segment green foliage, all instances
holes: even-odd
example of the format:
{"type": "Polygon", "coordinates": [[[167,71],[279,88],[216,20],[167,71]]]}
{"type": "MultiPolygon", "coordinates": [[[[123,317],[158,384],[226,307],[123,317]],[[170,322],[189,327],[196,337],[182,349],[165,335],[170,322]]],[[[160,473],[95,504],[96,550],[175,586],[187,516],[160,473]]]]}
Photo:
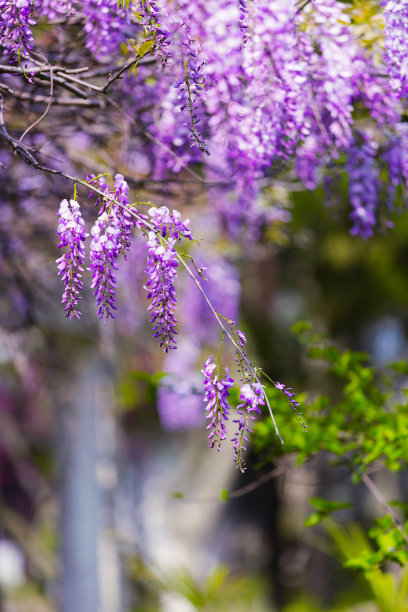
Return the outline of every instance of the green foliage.
{"type": "MultiPolygon", "coordinates": [[[[254,447],[261,461],[271,461],[275,455],[293,454],[298,465],[321,452],[335,465],[346,467],[353,482],[363,481],[370,489],[374,487],[367,474],[382,467],[395,472],[408,466],[406,447],[408,431],[407,389],[401,386],[408,372],[408,363],[404,360],[391,363],[381,369],[374,367],[365,353],[339,349],[323,335],[313,333],[311,325],[301,321],[292,328],[303,347],[307,357],[328,373],[331,383],[328,395],[318,395],[309,400],[305,393],[298,396],[303,414],[308,426],[308,433],[294,426],[293,416],[285,399],[271,386],[267,391],[285,442],[283,447],[277,443],[272,424],[267,420],[257,424],[254,433],[254,447]]],[[[321,524],[330,536],[345,567],[359,571],[368,585],[380,612],[408,612],[407,586],[408,582],[408,522],[403,526],[392,507],[407,515],[408,505],[400,500],[389,504],[384,499],[382,503],[391,512],[377,520],[367,535],[357,523],[341,528],[329,517],[332,513],[350,507],[348,502],[327,500],[315,497],[309,500],[315,511],[306,520],[306,527],[312,527],[321,524]],[[391,563],[401,568],[399,577],[385,571],[391,563]]],[[[381,504],[381,492],[376,498],[381,504]]]]}
{"type": "Polygon", "coordinates": [[[272,453],[267,454],[268,459],[278,454],[297,453],[298,464],[322,451],[329,453],[334,464],[348,466],[355,482],[359,481],[368,468],[380,462],[393,472],[407,466],[406,441],[408,434],[407,390],[398,385],[398,376],[408,370],[408,364],[404,361],[390,364],[385,371],[381,371],[368,364],[368,356],[364,353],[347,350],[343,351],[329,342],[320,334],[313,334],[308,323],[297,323],[293,329],[304,346],[308,358],[318,362],[325,367],[335,383],[331,398],[321,394],[306,404],[307,397],[304,393],[298,396],[308,429],[307,434],[294,426],[293,417],[284,398],[270,385],[267,391],[285,442],[283,448],[276,442],[272,424],[267,421],[257,424],[254,433],[254,446],[256,451],[264,456],[272,446],[272,453]]]}
{"type": "Polygon", "coordinates": [[[400,534],[396,535],[392,520],[388,515],[377,521],[377,527],[370,531],[370,536],[376,540],[384,550],[374,551],[362,528],[354,523],[346,527],[340,527],[332,521],[326,521],[325,527],[335,545],[337,552],[347,568],[361,570],[361,575],[371,590],[372,596],[381,612],[408,612],[408,565],[405,561],[402,569],[398,572],[390,572],[381,570],[379,566],[385,549],[393,546],[399,538],[400,534]]]}
{"type": "Polygon", "coordinates": [[[305,526],[308,527],[313,526],[318,524],[331,513],[345,508],[349,508],[351,505],[350,503],[346,502],[329,501],[321,498],[314,497],[309,499],[309,502],[317,511],[313,513],[307,518],[305,522],[305,526]]]}
{"type": "Polygon", "coordinates": [[[260,612],[267,612],[268,608],[266,601],[266,585],[261,581],[250,576],[234,576],[226,564],[220,564],[214,567],[203,580],[197,580],[187,569],[179,568],[168,570],[159,570],[145,565],[140,558],[128,557],[126,561],[128,573],[133,582],[134,586],[139,593],[139,604],[137,608],[138,612],[157,612],[161,609],[158,599],[159,594],[168,594],[177,603],[188,602],[193,609],[204,612],[229,612],[233,610],[237,612],[246,612],[251,609],[260,612]]]}

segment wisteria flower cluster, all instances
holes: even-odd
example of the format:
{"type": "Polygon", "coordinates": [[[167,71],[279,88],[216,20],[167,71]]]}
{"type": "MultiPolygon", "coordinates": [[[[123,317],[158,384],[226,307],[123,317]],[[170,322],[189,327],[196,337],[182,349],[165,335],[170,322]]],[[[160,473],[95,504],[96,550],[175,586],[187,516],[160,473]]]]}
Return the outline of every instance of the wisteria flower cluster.
{"type": "MultiPolygon", "coordinates": [[[[236,349],[234,358],[240,375],[241,384],[240,389],[240,398],[241,402],[236,408],[236,417],[232,420],[238,427],[231,439],[233,445],[235,466],[243,473],[246,469],[244,455],[247,449],[246,444],[249,440],[249,436],[253,431],[251,426],[257,414],[261,414],[261,407],[267,404],[275,426],[276,433],[282,441],[271,410],[264,388],[258,377],[259,371],[248,360],[243,349],[246,343],[246,336],[241,330],[234,330],[234,321],[229,321],[232,333],[231,338],[236,349]]],[[[229,404],[229,391],[234,384],[234,380],[226,367],[224,376],[220,374],[220,361],[222,345],[222,341],[225,331],[223,331],[221,339],[220,350],[217,364],[215,364],[212,355],[205,363],[203,370],[206,408],[206,417],[209,422],[206,429],[211,431],[208,436],[210,443],[210,448],[216,447],[220,451],[222,442],[227,439],[228,434],[226,424],[229,419],[231,408],[229,404]]],[[[275,382],[275,387],[282,392],[293,410],[297,411],[297,417],[301,422],[303,429],[307,429],[306,425],[302,420],[299,403],[295,398],[295,394],[279,382],[275,382]]]]}
{"type": "Polygon", "coordinates": [[[0,0],[0,40],[2,45],[4,45],[8,52],[16,56],[22,51],[30,51],[33,47],[33,37],[31,27],[35,22],[31,15],[31,0],[0,0]]]}
{"type": "Polygon", "coordinates": [[[283,384],[279,382],[275,382],[275,388],[283,393],[290,405],[290,406],[295,414],[296,418],[300,421],[303,429],[306,430],[308,425],[302,420],[302,414],[299,410],[300,406],[299,402],[295,398],[295,394],[290,387],[288,388],[283,384]]]}
{"type": "MultiPolygon", "coordinates": [[[[115,318],[113,311],[117,310],[116,301],[116,272],[119,268],[118,259],[120,255],[126,255],[131,243],[130,235],[132,227],[136,225],[137,219],[130,214],[128,195],[129,188],[122,175],[117,174],[111,190],[102,175],[98,180],[98,189],[105,194],[98,198],[99,214],[91,231],[92,239],[90,247],[90,256],[91,262],[90,269],[93,273],[92,285],[98,308],[97,313],[99,318],[106,321],[110,318],[115,318]]],[[[88,177],[89,182],[93,181],[95,177],[88,177]]]]}
{"type": "Polygon", "coordinates": [[[60,241],[59,248],[64,247],[69,247],[69,251],[57,259],[59,275],[64,283],[65,287],[61,303],[65,304],[65,309],[66,315],[71,321],[73,317],[80,318],[81,313],[78,311],[77,306],[80,298],[79,293],[83,288],[82,275],[85,255],[84,244],[87,235],[84,227],[85,223],[81,215],[79,203],[75,200],[68,201],[64,199],[60,205],[58,216],[60,217],[57,232],[60,237],[60,241]]]}
{"type": "MultiPolygon", "coordinates": [[[[167,207],[151,208],[148,216],[139,213],[129,202],[129,187],[123,176],[117,173],[114,180],[108,180],[109,175],[89,176],[87,182],[92,192],[97,192],[98,216],[91,230],[90,259],[90,270],[92,274],[92,288],[97,301],[97,316],[107,322],[109,318],[114,319],[117,308],[117,273],[121,256],[126,260],[131,246],[133,229],[137,228],[147,237],[146,246],[149,253],[146,272],[148,278],[145,287],[150,304],[148,309],[153,327],[154,335],[165,352],[176,347],[176,319],[173,311],[177,302],[175,287],[178,263],[176,247],[184,239],[192,240],[188,219],[183,220],[177,210],[170,211],[167,207]]],[[[73,200],[69,206],[65,199],[61,204],[59,215],[60,219],[58,230],[61,240],[60,246],[71,246],[71,252],[63,255],[58,261],[60,272],[65,284],[63,303],[67,302],[67,316],[80,316],[75,307],[79,300],[78,294],[83,285],[80,280],[84,256],[84,242],[87,235],[84,230],[84,224],[79,211],[79,204],[73,200]]]]}
{"type": "Polygon", "coordinates": [[[210,441],[210,448],[216,447],[219,452],[221,449],[221,442],[227,438],[227,430],[225,424],[228,420],[230,409],[228,402],[229,390],[234,385],[234,381],[230,376],[227,368],[224,375],[220,377],[219,368],[213,361],[213,357],[209,357],[205,363],[202,371],[205,377],[204,384],[205,393],[204,400],[207,404],[206,409],[207,414],[206,417],[209,421],[206,429],[210,431],[208,438],[210,441]]]}
{"type": "MultiPolygon", "coordinates": [[[[157,59],[139,66],[123,84],[127,107],[137,112],[143,107],[141,122],[151,136],[145,147],[158,179],[196,163],[205,164],[206,179],[223,182],[212,201],[232,236],[236,236],[244,223],[248,228],[248,236],[257,236],[264,219],[257,206],[261,191],[259,179],[271,168],[294,161],[298,176],[310,190],[316,187],[323,171],[343,154],[353,150],[358,131],[360,110],[368,111],[373,127],[385,128],[390,142],[397,134],[407,94],[408,57],[408,0],[382,0],[384,37],[372,44],[361,36],[353,21],[353,12],[347,4],[338,0],[313,0],[301,3],[296,0],[181,0],[176,3],[157,0],[132,0],[119,3],[115,0],[0,0],[0,46],[15,59],[23,51],[29,58],[34,48],[32,28],[40,19],[61,21],[72,16],[84,33],[86,47],[97,61],[105,64],[110,57],[114,63],[122,63],[124,49],[134,48],[138,62],[140,49],[157,59]]],[[[380,200],[374,208],[369,201],[355,205],[356,196],[351,191],[352,233],[367,237],[382,217],[380,200]]],[[[367,146],[361,153],[370,157],[367,146]]],[[[379,145],[374,160],[379,161],[379,145]]]]}
{"type": "Polygon", "coordinates": [[[175,245],[183,237],[191,239],[191,233],[188,228],[189,220],[182,221],[180,213],[174,209],[171,214],[167,207],[163,206],[157,209],[152,207],[149,211],[153,231],[149,232],[146,246],[149,251],[149,257],[146,272],[148,279],[145,287],[148,292],[147,296],[151,303],[148,309],[151,313],[150,321],[153,325],[154,337],[158,339],[160,345],[166,351],[176,348],[175,334],[177,334],[176,327],[177,320],[174,314],[174,308],[177,302],[175,287],[178,263],[175,245]]]}
{"type": "Polygon", "coordinates": [[[380,189],[378,170],[375,159],[376,153],[376,144],[365,135],[361,133],[360,137],[361,143],[355,142],[349,147],[348,156],[349,186],[350,202],[353,208],[352,212],[350,216],[353,222],[351,233],[360,235],[365,239],[373,235],[373,229],[376,223],[377,195],[380,189]]]}
{"type": "Polygon", "coordinates": [[[256,382],[250,384],[246,383],[240,388],[240,398],[242,401],[237,407],[237,412],[238,418],[233,421],[239,426],[237,431],[232,439],[234,450],[234,460],[237,466],[243,473],[245,469],[243,454],[246,450],[245,442],[248,442],[248,435],[253,432],[250,426],[251,421],[255,420],[254,412],[261,414],[260,406],[266,405],[263,398],[264,392],[262,385],[256,382]]]}
{"type": "Polygon", "coordinates": [[[385,36],[386,54],[391,81],[391,85],[400,97],[408,95],[408,0],[386,0],[382,2],[385,24],[385,36]]]}

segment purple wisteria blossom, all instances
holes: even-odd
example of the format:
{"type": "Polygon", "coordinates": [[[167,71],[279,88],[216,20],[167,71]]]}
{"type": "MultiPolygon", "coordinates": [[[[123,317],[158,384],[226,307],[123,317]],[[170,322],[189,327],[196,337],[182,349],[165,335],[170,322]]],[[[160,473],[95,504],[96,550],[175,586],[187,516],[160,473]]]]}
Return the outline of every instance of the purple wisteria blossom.
{"type": "Polygon", "coordinates": [[[376,161],[377,148],[376,143],[365,134],[359,134],[360,138],[360,142],[354,141],[348,151],[347,167],[349,175],[349,186],[350,202],[353,209],[350,217],[353,222],[351,234],[356,235],[360,235],[364,240],[372,236],[376,220],[376,211],[378,204],[378,193],[380,189],[379,178],[379,172],[376,161]]]}
{"type": "Polygon", "coordinates": [[[238,425],[238,429],[232,440],[234,448],[234,461],[242,473],[246,470],[243,455],[246,450],[245,443],[248,442],[248,434],[253,433],[250,427],[251,421],[255,420],[254,412],[261,414],[260,406],[265,405],[264,397],[264,390],[262,385],[256,381],[252,383],[245,383],[240,390],[240,399],[244,401],[237,406],[237,412],[238,418],[232,421],[238,425]]]}
{"type": "Polygon", "coordinates": [[[92,54],[98,57],[107,57],[119,49],[121,43],[126,42],[126,36],[125,27],[128,20],[128,13],[118,7],[117,0],[82,0],[82,8],[85,18],[84,29],[87,36],[86,41],[86,46],[92,54]]]}
{"type": "Polygon", "coordinates": [[[134,6],[140,16],[139,18],[150,35],[147,40],[152,40],[154,43],[154,50],[156,57],[160,58],[162,62],[162,66],[164,66],[168,60],[168,47],[170,40],[170,33],[163,24],[163,19],[160,7],[161,3],[154,0],[134,0],[134,6]]]}
{"type": "Polygon", "coordinates": [[[114,211],[110,211],[110,215],[105,211],[100,214],[91,231],[92,239],[90,253],[91,264],[90,269],[93,273],[92,283],[91,287],[94,291],[98,308],[97,313],[99,319],[104,319],[106,323],[109,318],[116,319],[112,311],[117,310],[116,301],[116,287],[117,283],[115,273],[119,268],[118,264],[116,260],[120,250],[120,231],[119,220],[114,211]]]}
{"type": "Polygon", "coordinates": [[[295,394],[290,387],[288,388],[283,384],[278,381],[274,382],[275,388],[283,393],[288,402],[296,416],[296,417],[301,423],[303,429],[307,429],[306,423],[302,421],[302,415],[299,411],[300,406],[299,402],[295,398],[295,394]]]}
{"type": "Polygon", "coordinates": [[[402,138],[394,135],[389,138],[388,144],[382,156],[388,171],[388,180],[386,186],[386,204],[388,209],[392,210],[395,201],[397,188],[401,185],[403,177],[403,167],[404,145],[402,138]]]}
{"type": "Polygon", "coordinates": [[[150,321],[153,325],[153,337],[158,339],[160,347],[163,347],[165,352],[176,348],[176,341],[174,337],[177,333],[176,326],[177,320],[173,312],[177,301],[176,293],[174,284],[177,273],[177,254],[174,248],[175,239],[169,238],[164,245],[160,242],[160,237],[156,232],[150,231],[146,245],[149,251],[149,258],[146,270],[147,280],[145,288],[148,292],[147,298],[152,300],[147,310],[151,313],[150,321]]]}
{"type": "Polygon", "coordinates": [[[237,329],[235,333],[235,337],[236,343],[240,348],[236,348],[234,355],[234,360],[241,375],[240,381],[243,383],[250,377],[249,369],[245,351],[243,349],[247,342],[246,335],[241,330],[237,329]]]}
{"type": "MultiPolygon", "coordinates": [[[[117,283],[116,272],[119,268],[118,257],[122,254],[126,259],[126,254],[130,247],[131,241],[131,228],[136,225],[137,221],[129,212],[128,186],[122,175],[116,174],[113,189],[106,182],[104,177],[98,177],[98,189],[106,195],[98,197],[97,202],[100,206],[99,215],[91,231],[92,237],[90,252],[91,265],[90,269],[93,273],[92,285],[98,308],[97,313],[99,318],[106,321],[110,318],[115,318],[113,311],[117,310],[116,301],[116,287],[117,283]]],[[[88,176],[88,182],[92,183],[95,179],[88,176]]]]}
{"type": "Polygon", "coordinates": [[[34,5],[37,12],[48,20],[52,20],[58,17],[67,16],[73,12],[76,0],[34,0],[34,5]]]}
{"type": "Polygon", "coordinates": [[[154,338],[158,338],[159,344],[165,352],[176,348],[176,341],[174,337],[177,333],[176,326],[177,320],[174,314],[174,310],[177,300],[174,283],[177,275],[178,260],[175,245],[181,241],[182,237],[191,239],[191,233],[188,228],[189,220],[182,221],[180,213],[176,210],[170,211],[165,205],[157,209],[152,207],[149,211],[151,230],[148,234],[146,245],[149,251],[149,257],[146,272],[148,278],[145,288],[151,301],[147,311],[151,312],[150,322],[153,323],[154,338]]]}
{"type": "Polygon", "coordinates": [[[234,385],[234,380],[230,377],[228,368],[225,369],[226,373],[223,377],[217,373],[217,366],[213,361],[212,355],[207,360],[202,371],[205,377],[204,383],[205,393],[204,400],[207,404],[205,409],[207,413],[206,417],[209,421],[206,429],[211,431],[208,437],[210,441],[210,448],[216,446],[218,451],[221,451],[221,442],[227,438],[227,431],[225,423],[228,419],[230,411],[230,407],[228,403],[229,389],[234,385]]]}
{"type": "Polygon", "coordinates": [[[29,52],[33,47],[33,39],[31,27],[35,22],[31,15],[31,0],[0,0],[0,45],[5,47],[7,52],[16,56],[21,52],[29,52]]]}
{"type": "Polygon", "coordinates": [[[83,287],[81,279],[84,261],[84,242],[87,235],[84,228],[84,222],[81,216],[80,207],[79,203],[74,200],[69,201],[63,200],[60,205],[58,216],[60,217],[57,232],[60,237],[60,241],[59,248],[68,246],[70,250],[62,255],[57,261],[59,270],[58,274],[64,283],[65,287],[61,303],[66,304],[64,310],[71,321],[74,316],[80,318],[80,313],[77,309],[77,305],[80,299],[79,292],[83,287]]]}
{"type": "Polygon", "coordinates": [[[386,0],[382,2],[385,24],[385,38],[386,56],[392,86],[399,96],[406,97],[408,92],[408,0],[386,0]]]}

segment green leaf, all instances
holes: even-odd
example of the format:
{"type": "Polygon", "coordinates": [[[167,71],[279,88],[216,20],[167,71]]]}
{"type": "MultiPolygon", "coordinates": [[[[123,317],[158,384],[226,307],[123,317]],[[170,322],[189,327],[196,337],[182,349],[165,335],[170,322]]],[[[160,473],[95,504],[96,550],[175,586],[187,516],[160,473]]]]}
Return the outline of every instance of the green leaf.
{"type": "Polygon", "coordinates": [[[330,513],[341,509],[348,508],[353,505],[347,502],[326,500],[318,497],[314,497],[309,499],[309,503],[316,509],[320,512],[330,513]]]}
{"type": "Polygon", "coordinates": [[[305,527],[311,527],[321,523],[324,518],[326,517],[326,513],[322,513],[316,512],[308,516],[304,523],[305,527]]]}
{"type": "Polygon", "coordinates": [[[171,498],[174,499],[184,499],[184,497],[185,497],[183,493],[179,491],[175,491],[171,493],[171,498]]]}
{"type": "Polygon", "coordinates": [[[222,489],[219,494],[221,502],[227,502],[229,498],[229,491],[226,489],[222,489]]]}
{"type": "Polygon", "coordinates": [[[312,329],[312,323],[308,321],[299,321],[292,325],[292,326],[290,330],[293,335],[298,336],[303,333],[312,329]]]}
{"type": "Polygon", "coordinates": [[[154,40],[151,39],[147,40],[140,44],[138,43],[133,39],[129,39],[129,43],[135,51],[139,57],[140,58],[144,57],[151,49],[154,45],[154,40]]]}

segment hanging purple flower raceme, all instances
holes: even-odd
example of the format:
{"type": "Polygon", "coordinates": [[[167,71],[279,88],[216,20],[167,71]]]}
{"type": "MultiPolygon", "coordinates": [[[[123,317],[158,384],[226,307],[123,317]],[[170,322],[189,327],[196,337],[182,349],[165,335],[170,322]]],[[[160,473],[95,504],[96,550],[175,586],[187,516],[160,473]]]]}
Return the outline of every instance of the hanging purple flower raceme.
{"type": "Polygon", "coordinates": [[[0,0],[0,45],[6,48],[6,52],[16,56],[21,52],[29,52],[33,47],[33,40],[31,26],[35,24],[35,20],[31,16],[31,0],[0,0]]]}
{"type": "Polygon", "coordinates": [[[189,124],[192,141],[192,146],[196,146],[202,151],[208,153],[206,146],[198,126],[201,120],[201,112],[200,98],[201,92],[204,87],[203,62],[200,59],[198,46],[196,41],[191,35],[189,24],[184,22],[185,34],[183,38],[184,56],[184,80],[178,84],[180,108],[180,112],[186,109],[189,114],[189,124]]]}
{"type": "Polygon", "coordinates": [[[350,233],[354,235],[360,235],[364,240],[372,236],[376,220],[375,215],[378,203],[378,193],[380,189],[379,178],[379,172],[376,161],[377,145],[366,134],[359,134],[360,142],[354,141],[348,151],[347,169],[349,174],[349,188],[350,202],[353,210],[350,216],[353,222],[353,226],[350,233]]]}
{"type": "Polygon", "coordinates": [[[44,17],[48,20],[52,20],[58,17],[62,16],[67,17],[73,13],[77,0],[34,0],[34,5],[37,13],[44,17]]]}
{"type": "Polygon", "coordinates": [[[87,235],[84,228],[84,222],[81,216],[80,207],[78,202],[74,200],[69,201],[63,200],[60,205],[59,212],[57,213],[60,218],[57,232],[60,237],[60,241],[59,248],[68,246],[70,249],[68,253],[64,253],[57,261],[59,270],[58,274],[64,283],[65,287],[61,303],[66,304],[64,310],[71,321],[74,316],[80,318],[80,313],[77,309],[77,305],[80,299],[79,292],[83,287],[81,279],[84,261],[84,243],[87,235]]]}
{"type": "Polygon", "coordinates": [[[134,0],[134,7],[140,16],[141,22],[149,33],[149,37],[147,40],[152,40],[154,44],[154,50],[156,57],[161,58],[163,68],[164,67],[168,59],[170,39],[170,33],[163,24],[163,19],[160,4],[154,0],[134,0]]]}
{"type": "Polygon", "coordinates": [[[388,180],[386,184],[386,204],[388,209],[392,210],[395,201],[397,188],[401,185],[403,177],[403,162],[404,146],[401,138],[392,134],[389,138],[387,146],[382,156],[388,171],[388,180]]]}
{"type": "Polygon", "coordinates": [[[209,421],[206,429],[211,431],[207,438],[210,440],[210,448],[216,446],[218,451],[221,451],[221,442],[227,438],[227,431],[225,423],[228,419],[230,411],[230,407],[228,403],[229,389],[234,385],[234,380],[230,377],[228,368],[225,369],[226,373],[223,377],[219,376],[218,369],[211,356],[206,362],[202,371],[205,377],[204,383],[205,393],[204,400],[207,404],[205,409],[207,413],[206,417],[209,421]]]}
{"type": "Polygon", "coordinates": [[[118,7],[117,0],[81,0],[85,21],[84,30],[86,34],[86,48],[96,57],[105,57],[110,56],[119,50],[120,44],[126,42],[126,25],[128,21],[128,13],[118,7]]]}
{"type": "Polygon", "coordinates": [[[240,16],[239,23],[243,38],[243,45],[244,45],[247,39],[248,21],[248,10],[247,1],[245,0],[239,0],[239,6],[240,16]]]}
{"type": "Polygon", "coordinates": [[[408,0],[384,0],[382,3],[385,22],[385,46],[389,72],[391,79],[391,85],[399,96],[407,97],[408,91],[408,0]]]}
{"type": "Polygon", "coordinates": [[[160,347],[164,347],[165,352],[172,349],[176,349],[176,341],[174,337],[177,333],[176,326],[177,320],[174,315],[174,309],[177,301],[174,283],[177,273],[177,255],[174,248],[175,240],[170,238],[165,245],[161,243],[160,238],[155,232],[150,231],[146,245],[149,250],[149,258],[146,273],[148,279],[145,288],[148,292],[147,298],[152,300],[147,310],[151,313],[150,321],[153,325],[153,337],[158,339],[160,347]]]}
{"type": "Polygon", "coordinates": [[[300,421],[303,429],[306,430],[307,426],[305,422],[303,422],[301,413],[299,410],[300,406],[299,402],[295,398],[295,394],[290,387],[289,389],[283,384],[278,381],[274,382],[275,388],[283,393],[290,406],[295,414],[296,418],[300,421]]]}
{"type": "Polygon", "coordinates": [[[120,269],[116,260],[120,251],[120,228],[119,221],[114,211],[108,213],[105,211],[100,214],[91,231],[92,239],[90,253],[91,264],[90,269],[93,273],[92,283],[91,287],[94,291],[98,308],[97,313],[99,319],[104,319],[106,323],[109,318],[116,319],[112,311],[117,310],[116,301],[116,287],[117,283],[114,271],[120,269]]]}
{"type": "Polygon", "coordinates": [[[240,330],[236,330],[234,336],[237,344],[239,348],[235,349],[234,359],[241,374],[242,378],[240,379],[243,384],[250,378],[250,374],[249,370],[245,351],[243,349],[247,341],[245,334],[240,330]]]}
{"type": "Polygon", "coordinates": [[[359,55],[359,48],[347,25],[350,21],[350,17],[344,10],[344,4],[336,0],[314,0],[305,8],[304,17],[312,20],[312,24],[301,38],[302,42],[310,35],[309,67],[311,75],[309,86],[311,112],[320,131],[320,138],[329,138],[338,148],[347,146],[351,138],[352,113],[353,109],[352,102],[354,91],[354,78],[356,60],[359,55]],[[311,49],[317,46],[318,52],[311,49]]]}
{"type": "MultiPolygon", "coordinates": [[[[115,272],[119,269],[118,258],[122,254],[126,259],[126,254],[130,247],[131,241],[131,229],[137,224],[137,220],[129,211],[128,186],[122,175],[117,174],[112,189],[106,182],[102,175],[98,180],[98,190],[106,194],[98,197],[97,202],[100,206],[99,215],[91,231],[92,239],[90,254],[91,263],[90,269],[93,273],[92,288],[96,297],[98,317],[106,322],[110,318],[115,318],[113,311],[117,310],[116,301],[116,289],[117,281],[115,272]]],[[[94,181],[94,177],[88,177],[88,182],[94,181]]]]}
{"type": "Polygon", "coordinates": [[[234,450],[234,461],[239,469],[244,472],[246,468],[244,462],[243,455],[246,450],[245,443],[249,441],[247,436],[253,431],[250,427],[251,422],[256,419],[254,412],[261,414],[260,406],[266,405],[263,398],[264,394],[263,386],[257,382],[245,383],[240,390],[240,399],[244,401],[237,406],[237,412],[238,418],[232,421],[238,425],[238,430],[232,439],[234,450]]]}
{"type": "Polygon", "coordinates": [[[180,243],[182,236],[191,240],[191,233],[188,227],[189,220],[182,221],[180,213],[174,209],[171,214],[167,207],[163,206],[157,209],[152,208],[148,211],[151,218],[150,224],[153,229],[149,231],[146,246],[149,251],[149,257],[146,272],[148,278],[145,288],[148,293],[147,297],[152,301],[148,309],[151,314],[150,321],[153,325],[153,337],[158,339],[160,346],[166,351],[176,349],[176,341],[174,337],[177,333],[176,326],[177,320],[174,314],[174,310],[177,300],[174,282],[177,275],[178,262],[175,247],[176,243],[180,243]]]}

